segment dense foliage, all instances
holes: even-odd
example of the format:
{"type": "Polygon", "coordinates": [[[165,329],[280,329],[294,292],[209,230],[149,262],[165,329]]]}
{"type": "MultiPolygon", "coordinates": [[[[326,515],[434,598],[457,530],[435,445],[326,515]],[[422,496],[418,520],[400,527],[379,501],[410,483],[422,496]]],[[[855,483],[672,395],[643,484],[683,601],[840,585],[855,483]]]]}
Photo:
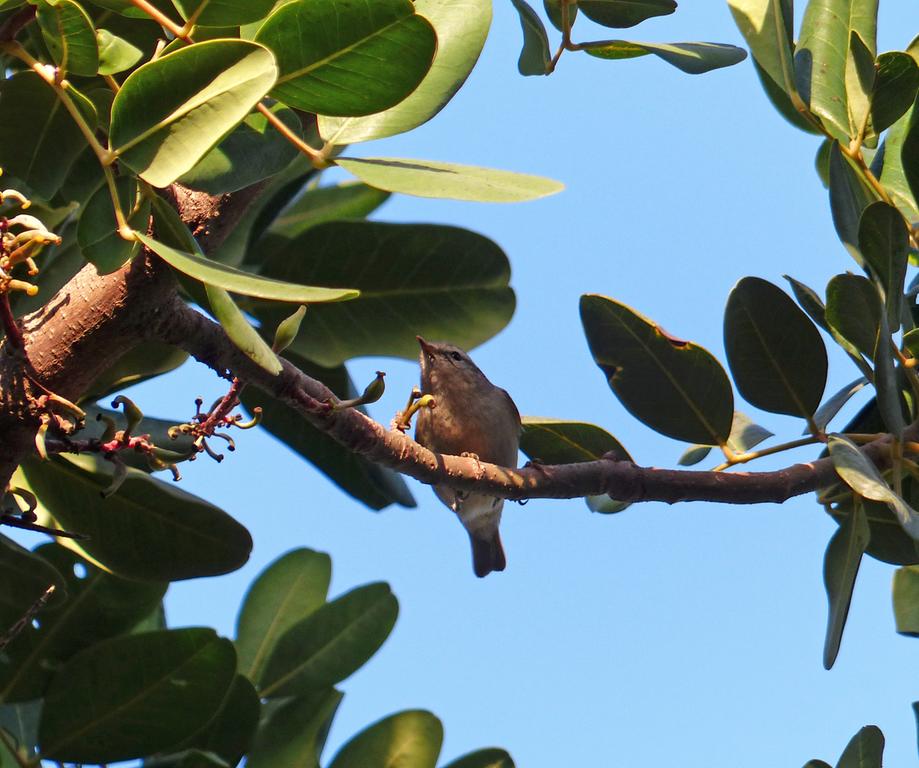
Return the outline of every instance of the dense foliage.
{"type": "MultiPolygon", "coordinates": [[[[283,556],[258,577],[241,601],[235,640],[206,628],[167,628],[161,603],[170,581],[225,574],[248,560],[252,542],[246,529],[215,506],[154,475],[233,449],[232,429],[262,426],[371,509],[415,503],[396,468],[430,481],[437,471],[390,449],[358,412],[381,393],[382,376],[359,395],[344,364],[359,355],[415,356],[417,334],[474,347],[502,329],[514,314],[509,262],[500,246],[473,231],[434,224],[391,224],[365,220],[392,192],[486,202],[525,202],[561,190],[559,182],[529,175],[443,161],[349,155],[347,146],[413,130],[440,112],[472,71],[490,28],[491,0],[0,0],[0,425],[9,446],[1,524],[47,533],[57,539],[28,552],[12,538],[0,536],[0,767],[33,766],[44,760],[95,765],[142,758],[147,767],[235,765],[435,768],[443,727],[433,713],[401,711],[367,727],[329,759],[321,757],[342,694],[335,686],[364,664],[388,638],[399,604],[386,584],[366,584],[330,601],[328,555],[301,548],[283,556]],[[171,372],[192,353],[228,380],[227,394],[189,419],[148,419],[120,388],[171,372]],[[84,382],[66,365],[125,315],[131,343],[84,382]],[[120,290],[117,309],[90,305],[78,345],[63,342],[50,362],[31,353],[87,297],[120,290]],[[170,311],[160,318],[157,305],[178,295],[220,323],[216,330],[170,311]],[[77,350],[54,381],[78,382],[65,394],[42,373],[77,350]],[[324,169],[339,166],[356,178],[339,186],[321,183],[324,169]],[[321,381],[336,397],[319,398],[291,392],[321,381]]],[[[810,0],[795,41],[791,0],[729,0],[768,98],[794,126],[818,139],[817,169],[829,190],[830,215],[859,272],[834,276],[822,295],[790,277],[788,291],[757,277],[743,278],[728,296],[724,322],[727,370],[703,347],[667,334],[639,311],[594,294],[582,297],[580,312],[591,353],[615,394],[641,423],[679,441],[691,443],[680,464],[700,463],[715,448],[724,460],[711,474],[637,469],[614,436],[591,424],[525,419],[522,450],[544,467],[517,472],[503,491],[517,499],[552,492],[555,477],[596,512],[615,513],[637,500],[786,498],[817,489],[817,501],[840,524],[826,550],[825,577],[829,603],[824,665],[836,658],[861,557],[866,554],[898,566],[894,593],[898,631],[919,634],[919,317],[917,280],[907,281],[919,257],[919,43],[904,51],[876,52],[877,0],[810,0]],[[827,454],[812,470],[735,477],[720,486],[719,473],[769,454],[813,444],[827,454]],[[802,419],[805,436],[762,447],[774,435],[735,409],[735,390],[752,406],[802,419]],[[860,375],[840,392],[825,398],[828,337],[860,375]],[[829,426],[854,393],[870,387],[872,400],[847,426],[829,426]]],[[[651,55],[692,75],[742,62],[742,48],[710,42],[573,41],[573,28],[580,16],[608,29],[675,13],[674,0],[544,0],[561,42],[553,49],[542,16],[517,0],[524,42],[517,67],[522,75],[547,75],[579,52],[605,61],[651,55]]],[[[882,734],[872,726],[861,729],[837,765],[880,768],[882,734]]],[[[483,749],[451,763],[452,768],[508,768],[514,763],[503,749],[483,749]]],[[[493,480],[487,472],[465,476],[466,485],[493,480]]]]}

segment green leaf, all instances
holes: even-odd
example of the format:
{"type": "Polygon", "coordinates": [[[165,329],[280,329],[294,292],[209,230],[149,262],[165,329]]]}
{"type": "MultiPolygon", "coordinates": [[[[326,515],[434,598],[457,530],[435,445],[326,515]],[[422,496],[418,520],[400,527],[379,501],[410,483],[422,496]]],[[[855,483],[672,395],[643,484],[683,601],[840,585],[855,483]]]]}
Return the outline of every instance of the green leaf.
{"type": "Polygon", "coordinates": [[[136,231],[137,239],[178,271],[211,286],[215,286],[237,294],[276,301],[308,303],[345,300],[358,296],[359,292],[352,289],[334,289],[300,285],[273,280],[247,273],[197,255],[177,250],[136,231]]]}
{"type": "Polygon", "coordinates": [[[214,718],[200,731],[173,749],[194,749],[214,755],[218,755],[229,766],[236,766],[252,745],[259,722],[261,704],[256,691],[251,682],[241,675],[236,674],[214,718]]]}
{"type": "MultiPolygon", "coordinates": [[[[5,587],[0,596],[0,624],[4,632],[21,619],[51,585],[55,587],[55,594],[46,607],[52,609],[66,598],[66,582],[63,576],[51,563],[25,549],[11,539],[0,535],[0,573],[5,587]]],[[[7,666],[8,661],[0,656],[0,670],[7,666]]]]}
{"type": "Polygon", "coordinates": [[[857,446],[848,439],[840,435],[830,435],[827,445],[837,473],[850,488],[865,498],[886,503],[896,516],[902,527],[915,539],[919,539],[919,515],[899,496],[890,488],[875,466],[858,450],[857,446]]]}
{"type": "Polygon", "coordinates": [[[247,530],[221,510],[199,498],[133,469],[128,469],[127,478],[116,494],[104,499],[100,495],[112,482],[108,462],[86,455],[45,462],[29,461],[22,465],[27,481],[60,526],[67,530],[83,533],[91,537],[78,545],[94,562],[123,577],[147,581],[171,581],[226,573],[241,567],[248,559],[253,544],[247,530]]]}
{"type": "Polygon", "coordinates": [[[386,583],[374,583],[356,589],[321,607],[289,628],[279,639],[267,661],[260,693],[263,698],[295,696],[320,688],[325,688],[348,677],[370,659],[388,637],[395,623],[399,604],[386,583]]]}
{"type": "MultiPolygon", "coordinates": [[[[617,40],[586,43],[582,49],[587,53],[598,58],[613,59],[632,58],[649,54],[653,54],[684,72],[691,74],[702,74],[712,70],[737,64],[746,58],[746,51],[731,45],[703,42],[653,43],[617,40]]],[[[584,7],[582,2],[579,7],[584,7]]]]}
{"type": "Polygon", "coordinates": [[[138,63],[143,56],[143,51],[124,39],[103,28],[95,30],[99,61],[98,70],[99,75],[113,75],[129,69],[138,63]]]}
{"type": "Polygon", "coordinates": [[[188,20],[194,15],[196,25],[206,27],[231,27],[259,21],[269,14],[275,4],[275,0],[219,0],[219,2],[203,0],[174,0],[174,4],[181,14],[183,19],[188,20]]]}
{"type": "Polygon", "coordinates": [[[782,93],[797,97],[792,59],[793,55],[793,33],[792,29],[793,15],[791,0],[727,0],[735,21],[749,48],[756,63],[782,93]]]}
{"type": "Polygon", "coordinates": [[[864,377],[860,377],[844,387],[822,404],[814,414],[814,422],[819,429],[824,431],[830,422],[847,402],[854,395],[868,384],[868,380],[864,377]]]}
{"type": "MultiPolygon", "coordinates": [[[[167,583],[129,581],[110,574],[88,563],[74,553],[56,544],[44,544],[36,550],[38,563],[46,569],[50,566],[56,574],[63,574],[61,598],[52,602],[39,616],[38,625],[29,624],[15,640],[5,648],[0,661],[0,697],[5,701],[26,701],[41,697],[56,670],[76,653],[98,642],[127,632],[158,605],[166,591],[167,583]]],[[[42,569],[30,564],[33,579],[42,574],[42,569]]],[[[17,586],[12,579],[8,579],[9,590],[17,586]]]]}
{"type": "Polygon", "coordinates": [[[833,220],[838,236],[850,254],[860,266],[864,267],[864,260],[858,248],[858,230],[861,216],[866,207],[877,198],[866,186],[849,161],[843,155],[838,144],[834,143],[830,150],[829,169],[829,191],[830,203],[833,220]]]}
{"type": "Polygon", "coordinates": [[[783,276],[789,283],[792,289],[793,294],[802,308],[813,321],[820,327],[829,332],[831,331],[826,321],[825,313],[826,309],[823,301],[815,291],[806,285],[787,275],[783,276]]]}
{"type": "Polygon", "coordinates": [[[373,4],[352,0],[327,0],[321,2],[294,0],[277,8],[259,29],[254,39],[274,52],[280,72],[271,96],[292,107],[306,111],[335,116],[356,116],[372,114],[392,107],[413,92],[430,69],[437,44],[436,33],[428,20],[416,13],[410,0],[374,0],[373,4]]]}
{"type": "Polygon", "coordinates": [[[817,759],[812,759],[807,762],[802,768],[834,768],[824,761],[817,759]]]}
{"type": "Polygon", "coordinates": [[[671,14],[677,9],[677,3],[673,0],[578,0],[577,5],[584,15],[593,21],[606,27],[619,28],[625,28],[634,26],[650,18],[671,14]]]}
{"type": "MultiPolygon", "coordinates": [[[[912,197],[913,204],[915,208],[915,201],[919,200],[919,110],[914,103],[902,143],[900,162],[900,167],[912,197]]],[[[916,101],[919,103],[919,96],[916,101]]]]}
{"type": "Polygon", "coordinates": [[[136,758],[171,747],[197,732],[213,718],[234,678],[236,660],[232,644],[209,629],[189,628],[121,637],[99,643],[76,655],[55,675],[45,701],[40,728],[41,755],[51,760],[87,763],[107,763],[136,758]]]}
{"type": "MultiPolygon", "coordinates": [[[[817,119],[812,117],[809,119],[794,105],[801,100],[795,93],[794,99],[773,80],[756,59],[753,59],[754,69],[769,100],[783,118],[797,128],[811,134],[821,134],[817,119]]],[[[805,110],[806,115],[811,114],[806,111],[802,103],[801,108],[805,110]]]]}
{"type": "Polygon", "coordinates": [[[370,187],[360,182],[349,182],[340,185],[317,187],[308,190],[274,219],[256,246],[248,250],[246,257],[247,263],[261,263],[267,255],[282,247],[284,242],[294,239],[311,227],[324,222],[342,219],[361,219],[373,212],[390,197],[390,193],[370,187]]]}
{"type": "Polygon", "coordinates": [[[318,768],[318,760],[332,719],[343,697],[342,693],[334,689],[323,689],[295,698],[268,702],[267,707],[273,707],[260,728],[255,742],[247,758],[247,768],[287,768],[292,765],[304,768],[318,768]]]}
{"type": "MultiPolygon", "coordinates": [[[[856,106],[856,113],[866,108],[857,102],[867,102],[866,88],[858,74],[859,66],[855,57],[860,55],[852,44],[864,46],[866,57],[873,61],[876,51],[877,0],[810,0],[805,12],[794,57],[795,79],[801,97],[812,113],[816,114],[834,137],[845,142],[859,133],[858,116],[850,114],[851,107],[856,106]]],[[[874,83],[867,83],[868,90],[874,83]]]]}
{"type": "MultiPolygon", "coordinates": [[[[623,446],[611,434],[593,424],[538,417],[523,417],[520,448],[532,461],[544,464],[561,464],[597,460],[608,454],[613,454],[618,460],[632,461],[631,457],[623,446]]],[[[627,508],[631,504],[611,499],[608,495],[588,496],[585,500],[591,511],[607,514],[617,513],[627,508]]]]}
{"type": "Polygon", "coordinates": [[[672,337],[651,321],[625,305],[599,295],[584,295],[580,302],[581,318],[593,358],[607,377],[611,388],[629,412],[649,427],[670,437],[687,442],[717,445],[724,444],[729,436],[733,419],[733,395],[726,373],[711,354],[695,344],[672,337]]]}
{"type": "Polygon", "coordinates": [[[903,299],[904,283],[908,261],[909,233],[901,215],[897,209],[883,201],[876,201],[865,208],[860,219],[858,234],[859,251],[882,289],[886,307],[888,325],[893,332],[900,327],[901,306],[903,299]]]}
{"type": "Polygon", "coordinates": [[[483,202],[519,202],[533,200],[560,192],[565,187],[561,183],[542,177],[487,168],[434,161],[390,158],[337,158],[334,162],[369,185],[380,189],[423,197],[445,198],[483,202]]]}
{"type": "Polygon", "coordinates": [[[130,386],[174,370],[184,363],[189,356],[186,352],[161,342],[147,341],[141,343],[114,360],[109,368],[98,377],[87,389],[80,402],[96,400],[130,386]]]}
{"type": "MultiPolygon", "coordinates": [[[[393,355],[415,360],[418,356],[417,333],[432,338],[447,338],[464,349],[474,347],[495,335],[509,322],[515,307],[514,293],[508,285],[510,269],[506,256],[495,243],[481,235],[455,227],[351,221],[317,224],[267,257],[261,271],[266,278],[325,286],[352,284],[361,293],[354,301],[311,306],[290,349],[328,368],[360,355],[393,355]]],[[[252,312],[268,327],[274,327],[289,309],[256,306],[252,312]]]]}
{"type": "MultiPolygon", "coordinates": [[[[145,11],[138,8],[133,4],[132,0],[91,0],[92,4],[99,7],[114,11],[119,14],[134,19],[149,19],[148,15],[145,11]]],[[[168,17],[174,9],[171,0],[150,0],[150,4],[168,17]]]]}
{"type": "Polygon", "coordinates": [[[139,67],[125,81],[115,98],[112,109],[110,143],[112,149],[122,161],[153,186],[165,187],[188,171],[235,126],[239,123],[274,84],[278,72],[272,54],[260,45],[243,40],[212,40],[188,46],[139,67]]]}
{"type": "Polygon", "coordinates": [[[443,767],[446,768],[515,768],[515,764],[509,753],[502,749],[494,748],[487,748],[470,753],[459,758],[443,767]]]}
{"type": "MultiPolygon", "coordinates": [[[[914,106],[905,115],[895,122],[888,131],[872,166],[873,170],[897,207],[906,218],[911,221],[919,220],[919,206],[907,180],[902,153],[903,143],[912,124],[912,117],[917,111],[914,106]]],[[[919,145],[913,151],[913,158],[919,156],[919,145]]]]}
{"type": "MultiPolygon", "coordinates": [[[[394,503],[414,508],[415,502],[401,475],[377,464],[343,446],[326,433],[314,427],[288,405],[263,393],[245,389],[240,397],[250,414],[255,406],[262,407],[261,426],[291,449],[313,464],[345,492],[376,511],[394,503]]],[[[324,383],[344,400],[359,395],[343,365],[329,370],[316,365],[288,351],[284,354],[302,371],[324,383]]]]}
{"type": "Polygon", "coordinates": [[[882,758],[884,746],[884,737],[878,726],[870,725],[862,728],[849,742],[838,762],[836,768],[882,768],[882,758]]]}
{"type": "Polygon", "coordinates": [[[772,432],[757,424],[741,411],[735,411],[732,423],[731,433],[728,439],[728,445],[731,450],[737,453],[744,453],[751,450],[765,440],[775,435],[772,432]]]}
{"type": "MultiPolygon", "coordinates": [[[[236,191],[271,176],[287,167],[298,156],[298,150],[268,122],[266,117],[258,112],[249,115],[189,171],[181,176],[179,180],[183,185],[215,195],[236,191]]],[[[302,134],[299,118],[294,112],[279,104],[275,104],[270,110],[296,135],[302,134]]]]}
{"type": "Polygon", "coordinates": [[[786,293],[768,281],[754,277],[744,277],[732,289],[725,309],[724,326],[725,349],[735,384],[744,398],[757,407],[770,412],[810,418],[818,407],[826,384],[828,362],[825,347],[817,329],[786,293]]]}
{"type": "Polygon", "coordinates": [[[619,461],[632,461],[632,457],[616,438],[598,426],[589,423],[528,416],[522,419],[522,431],[520,441],[520,449],[532,460],[541,464],[560,464],[593,461],[603,458],[605,454],[612,453],[619,461]]]}
{"type": "MultiPolygon", "coordinates": [[[[561,8],[562,4],[562,0],[543,0],[544,9],[550,21],[555,28],[560,31],[563,29],[561,8]]],[[[576,2],[568,5],[568,14],[569,28],[573,25],[576,19],[578,8],[576,2]]]]}
{"type": "Polygon", "coordinates": [[[408,710],[390,716],[379,721],[358,734],[341,748],[330,764],[328,768],[362,768],[399,766],[399,768],[434,768],[439,755],[443,739],[443,728],[439,720],[431,713],[420,710],[408,710]]]}
{"type": "Polygon", "coordinates": [[[415,12],[426,18],[433,25],[437,39],[437,48],[430,70],[415,90],[405,99],[387,110],[363,117],[338,118],[325,116],[318,117],[319,132],[324,139],[338,145],[349,144],[391,136],[411,130],[427,122],[446,105],[463,84],[477,61],[485,42],[491,22],[492,9],[490,0],[415,0],[415,12]]]}
{"type": "MultiPolygon", "coordinates": [[[[118,269],[140,251],[140,244],[135,241],[124,240],[118,233],[111,193],[107,185],[102,185],[91,197],[82,211],[77,229],[77,240],[85,258],[95,266],[99,274],[108,274],[118,269]]],[[[126,215],[130,226],[135,229],[146,230],[150,214],[150,201],[141,196],[136,178],[132,174],[115,179],[118,196],[122,210],[126,215]]]]}
{"type": "Polygon", "coordinates": [[[511,0],[519,15],[523,37],[523,45],[518,60],[518,71],[525,76],[540,76],[548,74],[551,61],[551,53],[546,29],[538,15],[525,0],[511,0]]]}
{"type": "MultiPolygon", "coordinates": [[[[43,702],[41,699],[19,704],[6,704],[0,705],[0,727],[12,737],[18,747],[17,751],[17,758],[25,757],[30,758],[35,756],[35,748],[38,742],[38,730],[40,714],[43,702]]],[[[5,751],[6,745],[0,743],[0,765],[4,768],[21,768],[21,759],[13,759],[10,751],[5,751]]]]}
{"type": "Polygon", "coordinates": [[[230,340],[248,357],[259,366],[273,375],[278,375],[282,369],[280,361],[271,348],[251,325],[226,291],[216,286],[205,285],[208,301],[215,317],[223,328],[230,340]]]}
{"type": "Polygon", "coordinates": [[[827,287],[827,297],[826,318],[830,328],[869,359],[873,361],[880,328],[881,311],[881,301],[876,288],[867,278],[847,273],[833,277],[827,287]]]}
{"type": "Polygon", "coordinates": [[[871,102],[871,130],[877,135],[892,125],[909,110],[915,100],[919,86],[919,65],[913,57],[908,54],[900,52],[889,52],[880,55],[877,60],[877,72],[871,102]]]}
{"type": "Polygon", "coordinates": [[[64,72],[75,75],[86,76],[96,75],[99,65],[99,54],[93,22],[79,4],[70,0],[44,0],[36,5],[36,19],[42,31],[43,38],[56,65],[64,72]]]}
{"type": "MultiPolygon", "coordinates": [[[[16,105],[15,110],[8,109],[0,110],[0,165],[5,173],[22,179],[35,194],[49,200],[60,187],[71,165],[86,144],[81,132],[50,86],[34,73],[27,70],[0,81],[0,101],[16,105]]],[[[90,127],[95,129],[95,121],[90,121],[90,127]]]]}
{"type": "Polygon", "coordinates": [[[269,565],[252,584],[245,598],[237,621],[236,644],[240,671],[258,686],[261,682],[264,666],[279,638],[292,626],[312,613],[325,603],[331,576],[331,559],[327,554],[301,548],[287,553],[269,565]]]}
{"type": "Polygon", "coordinates": [[[870,530],[862,504],[856,503],[853,508],[852,513],[840,526],[828,544],[824,561],[824,581],[829,603],[828,621],[823,656],[824,669],[831,669],[837,657],[844,628],[848,614],[856,578],[862,558],[870,538],[870,530]]]}
{"type": "Polygon", "coordinates": [[[895,573],[893,581],[893,601],[897,632],[913,636],[919,636],[919,567],[915,566],[900,567],[895,573]]]}
{"type": "Polygon", "coordinates": [[[679,458],[677,462],[679,466],[693,466],[704,460],[712,450],[712,446],[695,444],[689,447],[684,452],[679,458]]]}

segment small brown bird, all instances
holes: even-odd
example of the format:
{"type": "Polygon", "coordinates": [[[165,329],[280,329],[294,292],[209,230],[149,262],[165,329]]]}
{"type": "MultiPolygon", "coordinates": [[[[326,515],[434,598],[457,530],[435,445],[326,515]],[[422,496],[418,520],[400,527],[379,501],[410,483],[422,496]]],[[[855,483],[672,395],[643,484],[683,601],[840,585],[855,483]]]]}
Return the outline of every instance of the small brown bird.
{"type": "MultiPolygon", "coordinates": [[[[419,336],[422,393],[434,396],[434,408],[423,408],[418,412],[415,437],[420,444],[437,453],[472,456],[482,461],[516,468],[521,424],[519,413],[509,393],[491,383],[463,350],[451,344],[427,342],[419,336]]],[[[440,500],[456,513],[470,536],[475,574],[481,578],[493,571],[505,570],[506,561],[499,534],[499,525],[504,499],[456,490],[445,485],[435,485],[434,490],[440,500]]]]}

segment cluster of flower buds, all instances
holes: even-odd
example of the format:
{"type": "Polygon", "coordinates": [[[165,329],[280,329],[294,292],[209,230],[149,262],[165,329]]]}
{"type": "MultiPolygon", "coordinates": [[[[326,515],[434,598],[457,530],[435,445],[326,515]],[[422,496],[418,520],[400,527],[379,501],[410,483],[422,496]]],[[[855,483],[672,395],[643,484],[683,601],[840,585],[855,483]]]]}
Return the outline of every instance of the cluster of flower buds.
{"type": "MultiPolygon", "coordinates": [[[[21,213],[11,218],[0,216],[0,293],[8,293],[12,291],[22,291],[31,296],[37,293],[38,287],[26,281],[14,278],[12,274],[14,268],[21,263],[25,265],[29,276],[35,276],[39,270],[34,259],[46,245],[60,245],[61,237],[49,231],[37,217],[21,213]]],[[[13,189],[8,189],[0,192],[0,204],[13,200],[24,210],[30,206],[30,201],[21,193],[13,189]]]]}
{"type": "Polygon", "coordinates": [[[209,438],[219,438],[225,442],[229,451],[235,451],[235,442],[229,434],[219,430],[231,427],[249,429],[258,425],[261,419],[261,408],[253,408],[253,419],[244,422],[242,415],[229,413],[237,403],[236,396],[236,387],[239,385],[235,382],[229,394],[217,400],[208,411],[202,411],[203,398],[195,399],[196,413],[189,422],[169,427],[168,436],[175,441],[181,436],[191,437],[194,450],[188,460],[194,460],[195,454],[203,452],[219,463],[224,459],[224,455],[214,450],[208,443],[209,438]]]}

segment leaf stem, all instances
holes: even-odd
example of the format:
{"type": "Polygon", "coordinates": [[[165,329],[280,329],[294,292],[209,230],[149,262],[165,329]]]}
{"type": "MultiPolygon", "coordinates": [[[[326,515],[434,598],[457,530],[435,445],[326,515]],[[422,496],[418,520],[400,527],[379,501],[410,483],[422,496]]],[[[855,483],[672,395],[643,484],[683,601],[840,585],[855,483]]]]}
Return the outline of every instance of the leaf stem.
{"type": "Polygon", "coordinates": [[[258,110],[281,135],[301,152],[309,157],[315,169],[326,169],[330,164],[324,151],[316,150],[298,136],[275,114],[261,101],[257,106],[258,110]]]}
{"type": "MultiPolygon", "coordinates": [[[[821,434],[813,434],[798,439],[766,448],[761,450],[738,454],[732,453],[726,461],[714,468],[712,471],[718,472],[738,464],[746,463],[755,459],[803,446],[825,442],[825,435],[821,434]]],[[[727,456],[729,451],[724,451],[727,456]]]]}
{"type": "Polygon", "coordinates": [[[174,22],[166,16],[150,3],[146,0],[131,0],[131,3],[137,8],[145,13],[176,37],[190,44],[194,42],[188,35],[188,30],[174,22]]]}

